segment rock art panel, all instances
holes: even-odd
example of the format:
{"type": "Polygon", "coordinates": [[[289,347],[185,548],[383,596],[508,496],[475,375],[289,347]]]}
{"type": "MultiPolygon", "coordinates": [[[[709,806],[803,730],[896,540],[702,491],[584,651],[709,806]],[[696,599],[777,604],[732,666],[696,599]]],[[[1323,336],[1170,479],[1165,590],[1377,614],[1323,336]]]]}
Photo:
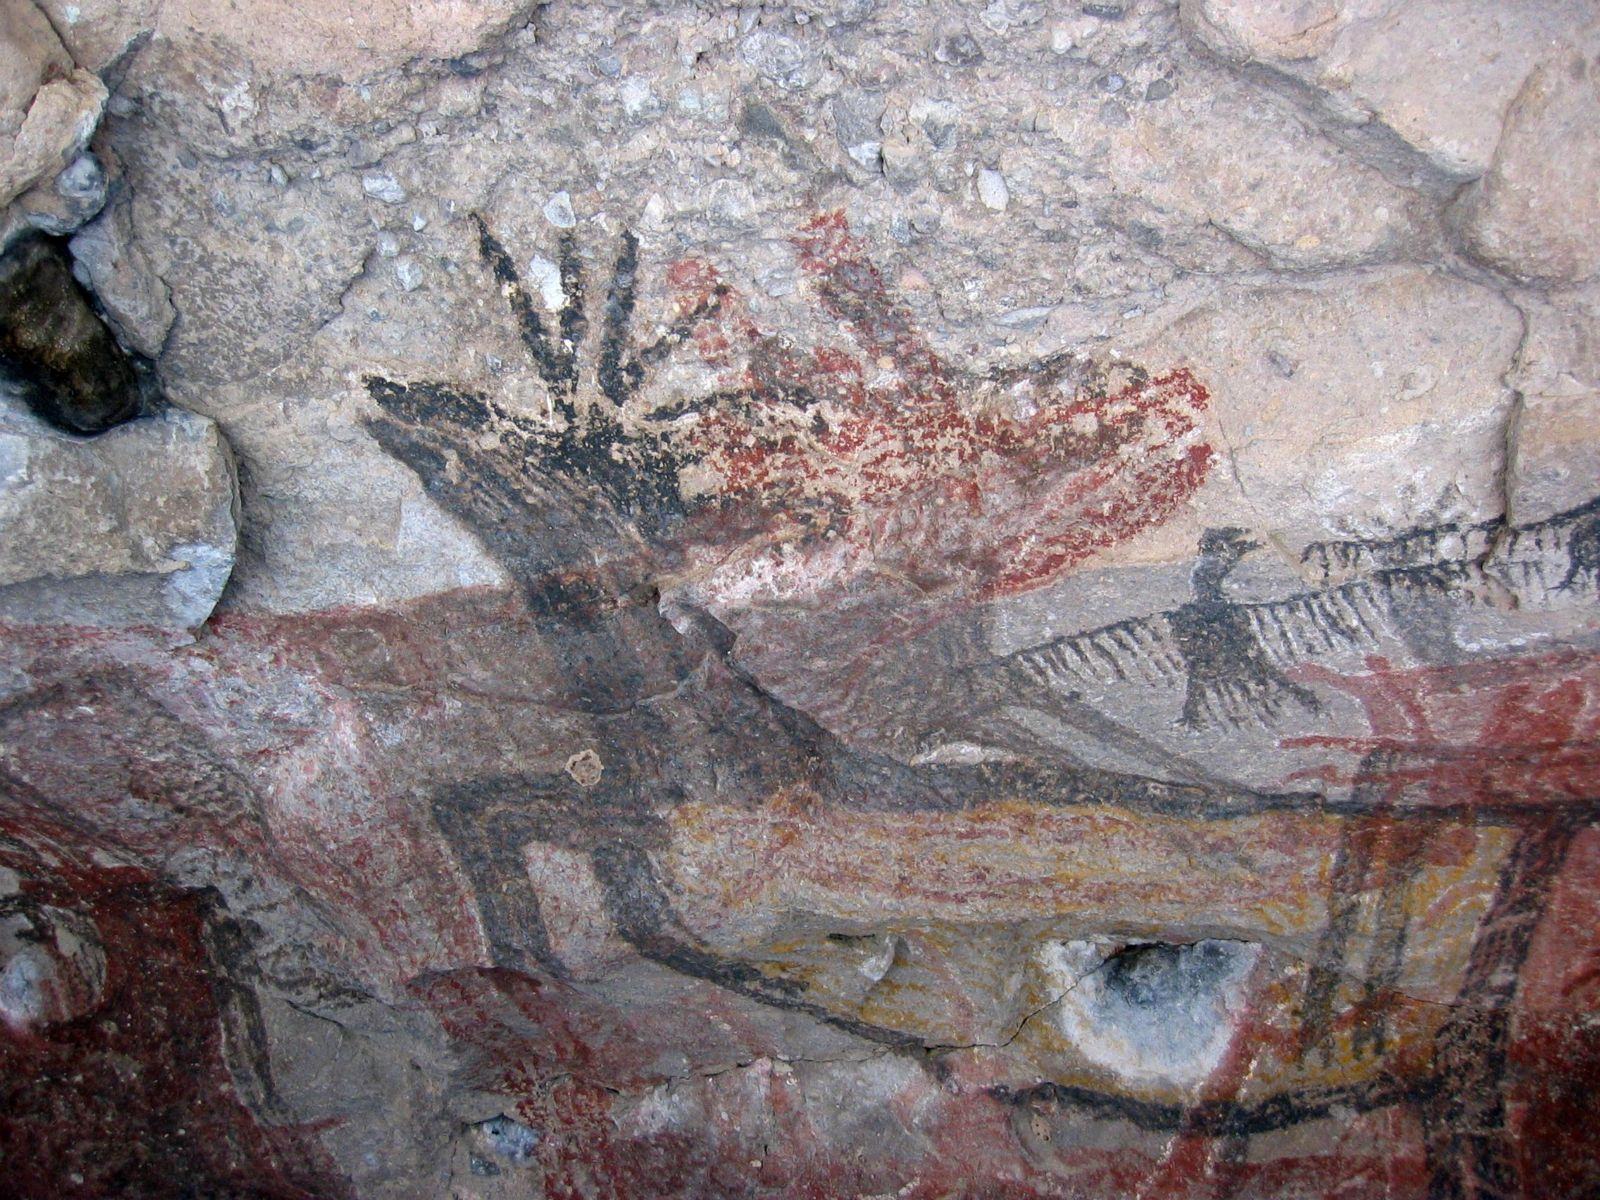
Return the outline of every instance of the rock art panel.
{"type": "Polygon", "coordinates": [[[1600,513],[1583,419],[1594,403],[1581,227],[1584,14],[1378,5],[816,3],[808,6],[334,5],[297,23],[281,3],[48,4],[49,38],[0,97],[0,134],[53,83],[97,79],[107,115],[19,200],[26,220],[64,232],[92,328],[150,360],[129,367],[171,400],[105,433],[49,431],[19,408],[0,460],[0,800],[0,1159],[19,1196],[955,1198],[1577,1200],[1600,1187],[1593,1105],[1600,970],[1600,513]],[[1536,219],[1564,195],[1570,223],[1536,219]]]}
{"type": "MultiPolygon", "coordinates": [[[[1169,516],[1204,480],[1214,455],[1202,428],[1209,395],[1184,367],[1158,375],[1130,364],[1097,365],[1071,353],[998,373],[957,372],[922,340],[839,213],[807,221],[792,241],[824,310],[851,334],[857,354],[824,347],[806,354],[761,330],[711,264],[685,259],[667,270],[673,299],[662,333],[644,342],[634,335],[639,242],[625,231],[606,289],[594,358],[584,362],[588,331],[584,272],[570,233],[561,239],[558,312],[543,317],[506,249],[476,215],[479,255],[505,298],[546,391],[544,422],[516,416],[490,396],[460,394],[444,383],[401,383],[375,376],[366,385],[383,413],[373,431],[392,453],[411,463],[438,449],[414,444],[447,435],[492,444],[487,448],[596,492],[616,514],[665,544],[709,546],[724,558],[740,539],[757,543],[738,569],[716,569],[703,589],[717,598],[760,587],[803,598],[832,589],[868,570],[905,575],[926,591],[961,591],[978,599],[1030,586],[1169,516]],[[718,387],[704,396],[666,401],[642,393],[653,370],[678,351],[697,354],[718,372],[718,387]]],[[[685,572],[705,574],[702,550],[684,555],[685,572]]]]}

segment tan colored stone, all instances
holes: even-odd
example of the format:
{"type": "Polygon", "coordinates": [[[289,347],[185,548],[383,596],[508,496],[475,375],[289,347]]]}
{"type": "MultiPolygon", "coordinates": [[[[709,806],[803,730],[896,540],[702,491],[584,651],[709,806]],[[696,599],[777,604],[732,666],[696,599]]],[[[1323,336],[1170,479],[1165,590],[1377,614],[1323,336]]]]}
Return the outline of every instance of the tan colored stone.
{"type": "Polygon", "coordinates": [[[89,441],[56,433],[9,401],[0,401],[0,614],[6,620],[110,627],[143,626],[181,630],[198,626],[211,613],[232,568],[237,526],[236,483],[231,455],[215,424],[178,409],[127,423],[89,441]]]}
{"type": "Polygon", "coordinates": [[[1343,28],[1363,13],[1376,11],[1380,6],[1370,0],[1365,4],[1340,4],[1332,0],[1268,0],[1264,3],[1251,3],[1247,0],[1181,0],[1180,8],[1186,27],[1215,51],[1232,60],[1271,59],[1293,60],[1310,58],[1327,51],[1343,28]]]}
{"type": "Polygon", "coordinates": [[[1588,5],[1504,6],[1469,0],[1424,0],[1396,5],[1385,0],[1277,0],[1266,4],[1234,0],[1184,0],[1182,11],[1187,29],[1209,48],[1232,61],[1260,63],[1309,85],[1334,116],[1357,125],[1375,118],[1446,173],[1472,179],[1489,167],[1505,114],[1530,71],[1589,18],[1588,5]]]}
{"type": "Polygon", "coordinates": [[[528,0],[422,0],[334,0],[309,6],[296,0],[254,0],[242,5],[231,0],[175,0],[160,6],[158,36],[203,51],[208,44],[223,44],[245,57],[258,71],[268,75],[327,76],[351,81],[405,65],[414,60],[443,60],[471,53],[527,15],[533,6],[528,0]]]}
{"type": "Polygon", "coordinates": [[[141,35],[147,34],[154,28],[159,0],[37,0],[38,6],[48,17],[56,32],[79,67],[100,73],[113,64],[129,50],[141,35]]]}
{"type": "Polygon", "coordinates": [[[131,198],[125,190],[93,221],[76,234],[70,243],[75,272],[94,294],[125,347],[151,358],[159,355],[175,317],[167,285],[159,277],[144,250],[134,239],[131,198]]]}
{"type": "Polygon", "coordinates": [[[1511,434],[1507,479],[1508,504],[1514,524],[1542,520],[1592,499],[1600,473],[1600,289],[1590,289],[1522,300],[1528,319],[1528,334],[1509,382],[1519,390],[1521,402],[1511,434]]]}
{"type": "Polygon", "coordinates": [[[1462,198],[1459,207],[1467,249],[1499,270],[1527,279],[1580,281],[1600,273],[1600,112],[1600,59],[1573,49],[1536,70],[1519,93],[1489,173],[1462,198]]]}
{"type": "Polygon", "coordinates": [[[0,135],[13,138],[20,129],[35,95],[52,78],[69,73],[74,64],[43,13],[29,0],[0,0],[0,135]]]}
{"type": "MultiPolygon", "coordinates": [[[[1216,231],[1276,267],[1296,269],[1369,263],[1422,248],[1431,218],[1418,196],[1304,127],[1284,103],[1265,102],[1219,69],[1205,84],[1184,89],[1158,105],[1145,104],[1131,110],[1127,123],[1107,126],[1097,109],[1063,110],[1052,118],[1052,133],[1073,153],[1089,152],[1107,187],[1106,202],[1146,205],[1164,240],[1178,219],[1197,230],[1216,231]]],[[[1098,182],[1084,186],[1084,195],[1097,195],[1098,182]]]]}
{"type": "Polygon", "coordinates": [[[67,166],[84,149],[97,124],[107,96],[104,86],[93,74],[76,68],[45,17],[29,0],[5,0],[0,6],[0,204],[5,204],[67,166]]]}
{"type": "Polygon", "coordinates": [[[1332,536],[1379,536],[1440,522],[1481,520],[1500,514],[1505,431],[1514,396],[1502,381],[1521,338],[1518,313],[1495,292],[1434,271],[1406,268],[1366,272],[1303,285],[1229,288],[1193,309],[1141,346],[1140,355],[1188,364],[1210,389],[1221,462],[1213,474],[1206,505],[1211,523],[1243,523],[1275,531],[1294,544],[1332,536]],[[1244,510],[1228,508],[1241,496],[1244,510]]]}

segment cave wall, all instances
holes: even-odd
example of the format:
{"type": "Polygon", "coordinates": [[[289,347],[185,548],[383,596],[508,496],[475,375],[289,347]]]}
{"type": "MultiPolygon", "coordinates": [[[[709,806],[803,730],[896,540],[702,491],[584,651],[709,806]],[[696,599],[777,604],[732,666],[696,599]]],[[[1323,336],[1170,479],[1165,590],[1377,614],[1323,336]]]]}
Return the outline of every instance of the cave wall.
{"type": "Polygon", "coordinates": [[[1429,0],[693,3],[0,0],[0,1193],[22,1197],[575,1197],[1572,1198],[1600,1193],[1600,741],[1600,27],[1591,4],[1429,0]]]}

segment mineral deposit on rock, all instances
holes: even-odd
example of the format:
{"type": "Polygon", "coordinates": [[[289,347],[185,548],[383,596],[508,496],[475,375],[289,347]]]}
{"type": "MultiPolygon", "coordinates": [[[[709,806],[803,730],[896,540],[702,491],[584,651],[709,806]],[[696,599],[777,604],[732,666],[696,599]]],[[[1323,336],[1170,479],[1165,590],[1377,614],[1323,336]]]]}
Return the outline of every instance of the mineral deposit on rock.
{"type": "Polygon", "coordinates": [[[1600,1182],[1600,313],[1594,6],[1437,0],[796,0],[755,4],[406,0],[0,1],[0,249],[54,263],[54,290],[24,281],[3,314],[34,407],[7,398],[0,425],[0,1192],[24,1199],[211,1196],[378,1199],[1588,1200],[1600,1182]],[[46,377],[40,355],[62,296],[105,370],[46,377]],[[37,417],[44,396],[132,396],[127,412],[62,430],[37,417]]]}

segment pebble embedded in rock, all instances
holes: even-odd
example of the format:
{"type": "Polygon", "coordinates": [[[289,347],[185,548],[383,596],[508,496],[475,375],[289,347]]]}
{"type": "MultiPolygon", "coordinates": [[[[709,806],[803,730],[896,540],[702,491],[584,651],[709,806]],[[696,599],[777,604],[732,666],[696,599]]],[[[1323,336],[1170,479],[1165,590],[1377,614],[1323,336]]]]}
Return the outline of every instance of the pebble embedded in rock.
{"type": "Polygon", "coordinates": [[[626,115],[637,120],[644,120],[660,115],[664,108],[646,79],[630,78],[623,83],[620,89],[620,95],[626,115]]]}
{"type": "Polygon", "coordinates": [[[1116,127],[1127,125],[1129,121],[1129,115],[1124,105],[1114,100],[1107,100],[1100,107],[1097,118],[1105,125],[1116,127]]]}
{"type": "Polygon", "coordinates": [[[538,293],[545,309],[550,312],[558,312],[567,300],[562,284],[559,266],[552,260],[541,255],[535,255],[530,258],[527,265],[527,279],[531,288],[538,293]]]}
{"type": "Polygon", "coordinates": [[[561,229],[572,229],[576,224],[576,218],[569,193],[565,191],[559,191],[550,196],[543,208],[543,216],[554,226],[561,229]]]}
{"type": "Polygon", "coordinates": [[[802,43],[794,39],[767,29],[761,29],[752,33],[741,42],[739,50],[740,59],[751,67],[763,78],[789,91],[795,92],[804,91],[817,80],[818,66],[813,56],[802,43]]]}
{"type": "Polygon", "coordinates": [[[541,1138],[537,1130],[510,1116],[500,1115],[475,1124],[471,1128],[472,1137],[483,1153],[511,1164],[520,1166],[533,1160],[541,1138]]]}
{"type": "Polygon", "coordinates": [[[933,58],[939,63],[959,67],[971,67],[983,61],[984,55],[981,46],[971,34],[962,29],[941,34],[935,41],[932,51],[933,58]]]}
{"type": "Polygon", "coordinates": [[[406,198],[406,192],[393,175],[385,173],[365,175],[361,182],[363,191],[369,196],[386,204],[397,205],[403,203],[406,198]]]}
{"type": "Polygon", "coordinates": [[[977,191],[980,200],[986,208],[996,212],[1006,211],[1010,201],[1010,192],[1003,174],[997,169],[985,168],[979,171],[977,178],[977,191]]]}

